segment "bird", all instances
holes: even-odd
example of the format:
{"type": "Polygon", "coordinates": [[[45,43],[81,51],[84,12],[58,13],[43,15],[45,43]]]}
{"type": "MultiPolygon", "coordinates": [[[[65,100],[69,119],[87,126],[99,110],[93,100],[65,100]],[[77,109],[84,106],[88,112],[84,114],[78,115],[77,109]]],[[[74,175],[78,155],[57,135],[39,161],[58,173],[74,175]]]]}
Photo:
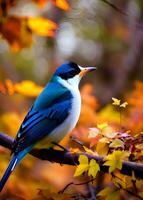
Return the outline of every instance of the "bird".
{"type": "Polygon", "coordinates": [[[0,193],[3,188],[9,177],[15,168],[26,155],[31,151],[33,147],[41,148],[42,147],[48,148],[53,147],[54,143],[57,144],[65,137],[67,133],[71,132],[74,128],[78,120],[80,115],[81,105],[81,98],[79,88],[79,83],[82,77],[88,72],[92,71],[96,69],[96,67],[83,67],[73,62],[66,62],[58,67],[48,83],[40,94],[36,99],[31,108],[25,117],[18,131],[13,143],[12,148],[12,157],[6,170],[0,182],[0,193]]]}

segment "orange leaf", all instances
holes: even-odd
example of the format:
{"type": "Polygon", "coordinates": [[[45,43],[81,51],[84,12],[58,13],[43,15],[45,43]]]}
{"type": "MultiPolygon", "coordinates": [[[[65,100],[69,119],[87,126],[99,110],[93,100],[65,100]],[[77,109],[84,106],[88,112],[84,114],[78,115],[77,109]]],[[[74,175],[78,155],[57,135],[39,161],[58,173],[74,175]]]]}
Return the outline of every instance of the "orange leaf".
{"type": "Polygon", "coordinates": [[[29,19],[28,17],[28,26],[32,31],[38,35],[43,36],[49,36],[51,37],[55,35],[55,31],[57,27],[57,24],[54,22],[50,20],[40,17],[34,18],[30,17],[29,19]]]}
{"type": "Polygon", "coordinates": [[[13,95],[14,93],[14,86],[11,80],[10,79],[6,79],[5,84],[7,88],[8,93],[9,95],[13,95]]]}
{"type": "Polygon", "coordinates": [[[53,4],[62,9],[66,11],[68,11],[70,8],[70,6],[66,0],[52,0],[53,4]]]}
{"type": "Polygon", "coordinates": [[[32,43],[32,34],[28,29],[26,21],[26,18],[22,17],[19,17],[12,16],[5,18],[0,24],[0,32],[4,39],[5,38],[7,40],[11,47],[14,52],[18,52],[20,50],[25,47],[30,47],[32,43]]]}
{"type": "Polygon", "coordinates": [[[32,0],[36,3],[37,3],[40,8],[42,8],[46,5],[47,1],[48,0],[32,0]]]}

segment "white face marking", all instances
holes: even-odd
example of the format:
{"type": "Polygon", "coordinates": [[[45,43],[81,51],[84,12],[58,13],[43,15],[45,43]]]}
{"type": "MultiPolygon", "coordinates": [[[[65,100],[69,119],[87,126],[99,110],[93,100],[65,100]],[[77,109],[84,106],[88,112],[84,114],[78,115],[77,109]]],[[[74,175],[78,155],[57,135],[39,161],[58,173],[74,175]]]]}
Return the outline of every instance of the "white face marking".
{"type": "Polygon", "coordinates": [[[85,68],[84,68],[78,65],[78,67],[79,67],[81,71],[87,69],[85,68]]]}
{"type": "MultiPolygon", "coordinates": [[[[67,80],[67,82],[75,87],[78,87],[79,83],[81,79],[81,78],[78,74],[73,77],[67,80]]],[[[84,70],[86,69],[78,65],[78,66],[82,72],[82,70],[84,70]]]]}
{"type": "MultiPolygon", "coordinates": [[[[79,83],[81,79],[81,75],[80,77],[78,73],[77,75],[76,75],[73,77],[69,79],[65,80],[61,79],[63,80],[60,80],[61,83],[68,88],[73,87],[74,88],[78,88],[79,83]],[[67,84],[68,82],[68,86],[67,84]]],[[[84,68],[78,65],[78,66],[82,72],[84,70],[87,68],[84,68]]]]}
{"type": "Polygon", "coordinates": [[[78,75],[75,75],[75,76],[69,79],[67,79],[67,81],[71,86],[79,88],[78,87],[79,83],[81,79],[82,78],[78,75]]]}

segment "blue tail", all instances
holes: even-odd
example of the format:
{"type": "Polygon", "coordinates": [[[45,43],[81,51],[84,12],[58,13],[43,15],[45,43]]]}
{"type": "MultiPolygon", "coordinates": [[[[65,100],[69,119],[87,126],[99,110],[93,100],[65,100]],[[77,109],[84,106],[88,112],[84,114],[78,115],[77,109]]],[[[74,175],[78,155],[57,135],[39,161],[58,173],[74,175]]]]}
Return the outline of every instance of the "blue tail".
{"type": "Polygon", "coordinates": [[[10,161],[10,162],[0,182],[0,192],[1,192],[4,186],[12,172],[15,168],[16,166],[22,159],[32,148],[32,146],[31,146],[27,148],[21,152],[20,152],[16,155],[14,155],[10,161]]]}
{"type": "Polygon", "coordinates": [[[6,182],[14,169],[17,164],[18,164],[19,160],[17,155],[13,156],[8,166],[8,167],[5,172],[0,182],[0,192],[1,192],[6,182]]]}

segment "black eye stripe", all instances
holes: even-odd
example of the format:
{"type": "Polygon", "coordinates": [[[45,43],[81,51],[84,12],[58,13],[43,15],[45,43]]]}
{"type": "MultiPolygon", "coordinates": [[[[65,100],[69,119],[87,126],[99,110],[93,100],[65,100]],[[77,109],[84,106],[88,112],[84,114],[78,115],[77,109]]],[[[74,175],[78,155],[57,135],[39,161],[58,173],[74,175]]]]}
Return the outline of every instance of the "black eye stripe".
{"type": "Polygon", "coordinates": [[[76,63],[72,62],[68,62],[69,68],[69,70],[64,73],[59,74],[59,75],[61,78],[66,80],[75,76],[76,74],[77,76],[80,72],[81,71],[79,67],[76,63]]]}
{"type": "Polygon", "coordinates": [[[73,71],[68,71],[70,72],[63,73],[59,75],[61,78],[66,80],[73,77],[78,74],[75,70],[71,70],[73,71]]]}
{"type": "Polygon", "coordinates": [[[74,77],[74,76],[79,74],[81,70],[80,69],[78,65],[76,63],[72,62],[67,62],[63,64],[56,70],[56,71],[54,75],[60,76],[61,78],[66,80],[74,77]]]}

